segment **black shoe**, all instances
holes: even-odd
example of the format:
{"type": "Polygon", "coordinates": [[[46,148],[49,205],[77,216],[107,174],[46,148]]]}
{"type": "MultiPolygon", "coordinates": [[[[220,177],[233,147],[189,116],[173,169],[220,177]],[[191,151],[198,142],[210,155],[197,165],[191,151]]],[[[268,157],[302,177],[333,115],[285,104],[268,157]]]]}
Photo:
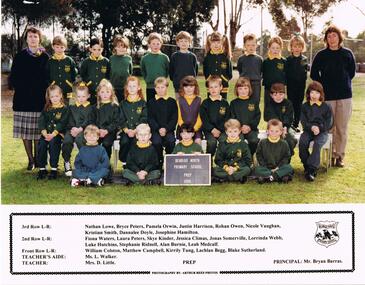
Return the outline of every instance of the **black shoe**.
{"type": "Polygon", "coordinates": [[[46,178],[48,173],[47,170],[43,169],[41,171],[40,169],[37,175],[37,180],[42,180],[46,178]]]}
{"type": "Polygon", "coordinates": [[[264,177],[258,177],[257,182],[258,180],[258,184],[264,184],[266,181],[264,177]]]}
{"type": "Polygon", "coordinates": [[[132,184],[130,180],[123,178],[121,178],[119,184],[123,185],[124,186],[130,186],[132,184]]]}
{"type": "Polygon", "coordinates": [[[211,180],[212,180],[212,183],[222,183],[226,181],[225,179],[220,178],[213,176],[211,180]]]}
{"type": "Polygon", "coordinates": [[[290,177],[291,176],[284,176],[281,178],[281,182],[285,184],[286,184],[291,180],[290,177]]]}
{"type": "Polygon", "coordinates": [[[313,182],[315,180],[315,176],[313,175],[314,174],[309,172],[305,174],[305,179],[310,182],[313,182]]]}
{"type": "Polygon", "coordinates": [[[247,176],[245,176],[241,178],[240,181],[241,184],[245,184],[247,181],[247,176]]]}
{"type": "Polygon", "coordinates": [[[35,163],[33,162],[28,162],[27,171],[33,171],[31,170],[35,169],[35,163]]]}
{"type": "Polygon", "coordinates": [[[58,176],[57,170],[51,170],[49,175],[48,178],[49,180],[53,180],[57,179],[57,174],[58,176]]]}
{"type": "Polygon", "coordinates": [[[150,185],[161,185],[161,180],[159,177],[158,179],[154,179],[150,181],[150,185]]]}

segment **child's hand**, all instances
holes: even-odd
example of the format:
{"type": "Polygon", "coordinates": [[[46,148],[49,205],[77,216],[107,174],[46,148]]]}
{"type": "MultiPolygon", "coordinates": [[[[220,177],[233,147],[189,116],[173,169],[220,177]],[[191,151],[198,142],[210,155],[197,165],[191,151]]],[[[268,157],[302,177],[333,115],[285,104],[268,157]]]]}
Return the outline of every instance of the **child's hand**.
{"type": "Polygon", "coordinates": [[[276,168],[271,170],[272,172],[276,172],[279,168],[280,167],[276,167],[276,168]]]}
{"type": "Polygon", "coordinates": [[[248,134],[251,130],[250,126],[246,125],[243,125],[241,128],[241,132],[244,134],[248,134]]]}
{"type": "Polygon", "coordinates": [[[198,155],[202,154],[200,153],[202,152],[193,152],[193,154],[198,155]]]}
{"type": "Polygon", "coordinates": [[[201,145],[202,141],[200,138],[197,138],[193,141],[196,143],[200,145],[201,145]]]}
{"type": "Polygon", "coordinates": [[[177,154],[181,155],[185,155],[184,154],[183,152],[177,152],[177,154]]]}
{"type": "Polygon", "coordinates": [[[318,126],[313,126],[311,127],[311,131],[312,131],[314,135],[318,135],[320,132],[320,130],[318,126]]]}
{"type": "Polygon", "coordinates": [[[166,132],[167,132],[165,128],[160,128],[159,131],[160,136],[164,137],[165,135],[166,137],[166,132]]]}
{"type": "Polygon", "coordinates": [[[229,166],[228,170],[228,174],[231,175],[235,172],[235,168],[231,166],[229,166]]]}
{"type": "Polygon", "coordinates": [[[219,137],[221,133],[218,129],[214,128],[213,128],[211,132],[212,134],[215,138],[219,138],[219,137]]]}
{"type": "Polygon", "coordinates": [[[108,134],[108,130],[102,129],[100,129],[100,137],[103,138],[108,134]]]}

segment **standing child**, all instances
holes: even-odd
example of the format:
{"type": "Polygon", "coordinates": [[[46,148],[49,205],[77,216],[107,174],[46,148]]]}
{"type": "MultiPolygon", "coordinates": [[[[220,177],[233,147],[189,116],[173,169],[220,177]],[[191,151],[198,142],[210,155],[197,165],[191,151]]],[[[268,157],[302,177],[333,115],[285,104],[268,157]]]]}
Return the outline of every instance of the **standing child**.
{"type": "Polygon", "coordinates": [[[124,98],[124,86],[128,76],[132,75],[133,70],[132,59],[130,55],[128,55],[129,44],[129,40],[127,38],[117,34],[113,41],[113,54],[110,58],[110,64],[111,68],[110,75],[110,80],[114,88],[117,98],[120,103],[124,98]]]}
{"type": "Polygon", "coordinates": [[[248,146],[240,136],[241,130],[241,125],[239,121],[235,119],[230,119],[225,123],[225,127],[227,138],[225,141],[219,143],[217,151],[215,158],[215,162],[217,166],[213,168],[214,181],[218,182],[235,181],[243,183],[247,182],[247,177],[251,171],[250,167],[251,163],[251,155],[248,146]]]}
{"type": "Polygon", "coordinates": [[[163,43],[162,36],[157,33],[151,33],[148,37],[148,46],[151,52],[147,52],[142,58],[140,63],[142,75],[146,83],[146,90],[147,102],[155,96],[154,82],[157,77],[168,77],[169,73],[169,59],[167,55],[161,52],[161,48],[163,43]]]}
{"type": "Polygon", "coordinates": [[[93,125],[88,125],[85,129],[84,134],[86,142],[86,145],[81,147],[76,157],[75,162],[75,169],[73,172],[73,177],[71,181],[71,186],[74,187],[81,186],[82,184],[88,186],[104,186],[104,179],[108,176],[109,172],[109,160],[108,156],[104,147],[98,144],[99,137],[100,133],[99,129],[93,125]]]}
{"type": "Polygon", "coordinates": [[[247,140],[252,156],[255,152],[259,141],[258,136],[258,125],[260,121],[261,113],[259,107],[259,102],[254,98],[249,78],[241,77],[237,80],[235,87],[234,92],[237,98],[231,101],[230,108],[231,114],[231,118],[236,119],[240,122],[241,126],[241,133],[243,138],[247,140]]]}
{"type": "Polygon", "coordinates": [[[326,142],[328,138],[328,133],[332,125],[332,121],[333,121],[331,108],[324,101],[324,92],[321,83],[314,81],[308,86],[306,93],[306,98],[307,102],[302,105],[301,120],[303,128],[303,132],[301,135],[299,143],[299,155],[303,164],[305,172],[305,178],[309,181],[314,181],[320,162],[320,152],[322,147],[326,142]],[[309,145],[312,140],[313,142],[313,146],[311,154],[308,150],[309,145]]]}
{"type": "Polygon", "coordinates": [[[88,88],[83,81],[76,86],[75,90],[76,96],[75,105],[69,105],[69,118],[67,126],[65,135],[62,146],[62,154],[64,161],[64,168],[66,176],[72,176],[71,160],[71,155],[75,142],[79,150],[84,144],[84,132],[85,127],[92,123],[94,118],[93,113],[94,109],[88,100],[90,96],[88,88]]]}
{"type": "Polygon", "coordinates": [[[123,131],[120,136],[120,144],[119,159],[124,163],[126,162],[128,153],[132,145],[135,141],[136,132],[136,128],[139,124],[143,123],[147,123],[147,112],[146,103],[143,97],[143,94],[140,82],[138,78],[133,76],[129,76],[127,80],[125,87],[125,100],[123,100],[120,106],[121,125],[120,126],[121,130],[123,131]]]}
{"type": "Polygon", "coordinates": [[[73,97],[72,89],[75,79],[77,72],[76,65],[73,59],[65,54],[65,50],[67,49],[67,42],[65,38],[61,36],[56,36],[52,42],[52,47],[54,51],[53,56],[49,60],[47,66],[47,70],[49,78],[49,83],[58,85],[63,91],[64,101],[68,104],[69,99],[73,97]]]}
{"type": "Polygon", "coordinates": [[[111,83],[106,79],[102,79],[96,90],[97,92],[96,118],[95,122],[99,130],[100,136],[99,140],[105,148],[110,160],[112,146],[115,139],[118,128],[120,121],[120,117],[119,106],[118,101],[111,83]]]}
{"type": "Polygon", "coordinates": [[[222,79],[218,76],[213,75],[209,78],[206,83],[208,88],[209,93],[209,97],[203,101],[200,110],[200,114],[202,121],[202,129],[204,133],[205,138],[207,142],[207,153],[210,153],[212,157],[214,156],[218,142],[225,140],[224,126],[225,122],[229,119],[230,112],[229,111],[229,105],[227,101],[223,99],[220,93],[223,87],[222,84],[222,79]]]}
{"type": "Polygon", "coordinates": [[[262,68],[263,61],[262,57],[256,54],[256,50],[257,46],[256,37],[254,34],[248,34],[243,37],[244,45],[244,54],[239,57],[237,64],[237,68],[240,77],[245,77],[249,78],[251,84],[252,90],[252,96],[259,104],[260,100],[261,88],[262,68]]]}
{"type": "Polygon", "coordinates": [[[297,131],[295,132],[300,132],[299,128],[299,124],[301,109],[302,104],[304,96],[306,82],[308,66],[307,59],[308,58],[301,54],[306,51],[306,46],[303,38],[299,35],[296,35],[291,38],[288,48],[288,50],[291,54],[286,60],[285,70],[287,86],[287,91],[288,99],[292,102],[294,111],[294,115],[293,128],[297,131]]]}
{"type": "Polygon", "coordinates": [[[180,50],[172,54],[170,63],[169,70],[170,77],[173,82],[175,93],[177,99],[179,95],[179,91],[180,83],[181,79],[189,75],[196,77],[198,74],[198,65],[196,55],[188,50],[188,49],[191,44],[192,40],[192,36],[188,32],[184,31],[180,31],[176,37],[176,43],[180,50]]]}
{"type": "Polygon", "coordinates": [[[269,47],[268,56],[263,62],[263,66],[262,70],[263,76],[263,85],[265,90],[264,95],[264,108],[268,104],[270,97],[270,91],[272,84],[277,83],[282,83],[285,85],[286,81],[285,74],[285,58],[281,54],[283,46],[283,42],[280,36],[274,36],[269,40],[268,47],[269,47]]]}
{"type": "Polygon", "coordinates": [[[161,167],[163,164],[163,148],[165,148],[165,154],[171,154],[174,148],[176,139],[174,133],[177,123],[177,119],[178,115],[177,106],[176,100],[168,96],[167,91],[169,84],[168,79],[163,77],[158,77],[155,81],[156,96],[149,101],[147,105],[148,115],[148,123],[151,128],[152,132],[152,143],[156,150],[158,154],[160,165],[161,167]]]}
{"type": "Polygon", "coordinates": [[[190,125],[184,124],[182,124],[180,128],[181,128],[181,134],[180,132],[181,139],[179,143],[175,145],[173,152],[173,154],[199,154],[203,153],[203,151],[201,145],[194,142],[193,138],[195,134],[194,128],[190,125]]]}
{"type": "Polygon", "coordinates": [[[102,56],[103,47],[103,43],[101,39],[97,38],[93,38],[90,42],[89,52],[90,50],[90,56],[83,61],[81,65],[80,72],[83,81],[86,82],[89,89],[91,95],[90,100],[91,104],[95,104],[97,100],[96,97],[96,90],[99,84],[103,78],[109,79],[110,69],[110,64],[108,59],[102,56]]]}
{"type": "Polygon", "coordinates": [[[269,101],[264,111],[264,120],[267,122],[272,119],[277,119],[281,121],[283,125],[283,136],[287,142],[290,149],[291,155],[294,155],[294,149],[297,143],[297,139],[295,137],[294,132],[291,127],[293,120],[293,109],[292,104],[289,100],[285,98],[285,85],[281,83],[274,83],[271,87],[271,92],[269,101]]]}
{"type": "Polygon", "coordinates": [[[283,131],[283,123],[276,119],[271,119],[268,123],[267,127],[268,137],[259,142],[256,154],[258,165],[255,169],[255,174],[258,178],[259,183],[278,181],[279,182],[288,183],[292,178],[294,171],[290,163],[290,150],[286,141],[281,138],[283,131]]]}
{"type": "Polygon", "coordinates": [[[146,124],[141,124],[136,127],[136,134],[137,142],[131,148],[128,154],[126,168],[123,172],[123,177],[132,183],[138,183],[146,185],[159,185],[160,183],[161,172],[159,169],[159,165],[157,153],[150,140],[151,136],[151,132],[150,127],[146,124]]]}
{"type": "Polygon", "coordinates": [[[201,100],[199,92],[199,88],[197,80],[192,76],[186,76],[181,80],[179,92],[180,96],[177,101],[178,105],[178,120],[177,135],[181,140],[180,134],[182,130],[181,127],[184,123],[185,124],[193,126],[195,134],[194,135],[194,141],[199,144],[201,144],[201,136],[202,138],[201,129],[202,123],[199,112],[201,103],[201,100]]]}
{"type": "Polygon", "coordinates": [[[41,137],[38,144],[38,159],[39,171],[36,179],[45,179],[48,173],[46,169],[47,161],[47,152],[49,152],[49,158],[51,169],[48,179],[57,179],[57,170],[63,135],[64,134],[68,118],[68,109],[64,104],[62,91],[60,87],[56,85],[51,85],[47,88],[46,95],[46,103],[44,109],[41,114],[38,125],[41,132],[41,137]]]}
{"type": "Polygon", "coordinates": [[[224,35],[222,35],[218,32],[214,32],[208,36],[207,39],[205,50],[206,55],[203,62],[203,70],[205,78],[206,79],[213,75],[217,75],[221,77],[223,84],[223,88],[221,92],[222,97],[227,100],[227,95],[229,87],[229,81],[232,77],[231,51],[230,44],[228,38],[224,35]]]}

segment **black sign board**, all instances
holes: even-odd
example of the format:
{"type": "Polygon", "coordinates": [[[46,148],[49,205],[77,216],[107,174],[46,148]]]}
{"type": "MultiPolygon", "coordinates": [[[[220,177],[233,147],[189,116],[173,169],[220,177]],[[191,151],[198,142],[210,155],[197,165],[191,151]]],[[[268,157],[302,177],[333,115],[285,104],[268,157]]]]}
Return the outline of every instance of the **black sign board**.
{"type": "Polygon", "coordinates": [[[164,157],[165,161],[164,162],[165,167],[164,170],[164,185],[169,186],[179,186],[183,185],[192,186],[207,186],[211,185],[211,154],[169,154],[164,157]]]}

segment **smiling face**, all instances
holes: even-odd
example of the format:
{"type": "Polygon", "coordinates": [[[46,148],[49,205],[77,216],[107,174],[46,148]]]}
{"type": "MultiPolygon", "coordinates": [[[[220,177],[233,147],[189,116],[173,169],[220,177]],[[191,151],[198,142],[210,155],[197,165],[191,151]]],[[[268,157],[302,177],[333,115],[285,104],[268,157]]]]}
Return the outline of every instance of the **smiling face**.
{"type": "Polygon", "coordinates": [[[188,86],[184,86],[183,88],[185,96],[190,96],[194,95],[195,87],[194,85],[186,85],[188,86]]]}
{"type": "Polygon", "coordinates": [[[155,88],[156,94],[160,97],[165,97],[167,93],[167,87],[166,85],[161,83],[162,84],[158,83],[160,84],[156,84],[155,88]]]}
{"type": "Polygon", "coordinates": [[[248,86],[246,84],[245,86],[241,86],[237,87],[237,95],[240,97],[245,97],[249,96],[250,90],[248,86]]]}
{"type": "Polygon", "coordinates": [[[274,56],[279,56],[281,52],[281,46],[278,44],[274,42],[270,45],[269,50],[271,55],[274,56]]]}
{"type": "Polygon", "coordinates": [[[136,137],[139,142],[143,144],[145,144],[149,142],[151,137],[151,133],[147,130],[141,130],[143,131],[139,131],[136,133],[136,137]]]}
{"type": "Polygon", "coordinates": [[[282,133],[282,128],[279,126],[275,126],[271,125],[268,130],[268,134],[270,138],[275,139],[277,139],[281,137],[282,133]]]}
{"type": "Polygon", "coordinates": [[[299,57],[303,50],[303,45],[299,42],[293,42],[292,47],[291,45],[291,50],[294,56],[299,57]]]}
{"type": "Polygon", "coordinates": [[[194,132],[188,132],[187,130],[183,130],[180,134],[180,135],[182,139],[182,141],[187,142],[191,141],[194,136],[194,132]]]}
{"type": "Polygon", "coordinates": [[[87,144],[92,145],[97,145],[98,143],[99,136],[98,136],[96,132],[89,132],[84,135],[86,136],[84,136],[87,143],[87,144]]]}
{"type": "Polygon", "coordinates": [[[337,50],[339,48],[339,44],[340,40],[338,34],[335,32],[331,32],[327,34],[326,40],[328,45],[330,49],[335,50],[337,50]]]}
{"type": "Polygon", "coordinates": [[[321,94],[321,93],[315,90],[311,90],[310,93],[310,100],[314,102],[318,102],[320,98],[321,94]]]}
{"type": "Polygon", "coordinates": [[[138,81],[132,80],[130,80],[127,85],[128,97],[135,98],[137,95],[138,97],[138,91],[141,89],[138,83],[138,81]]]}
{"type": "Polygon", "coordinates": [[[162,44],[160,40],[158,39],[153,39],[153,41],[152,39],[148,45],[151,51],[151,52],[156,53],[157,53],[161,50],[162,44]]]}
{"type": "Polygon", "coordinates": [[[185,51],[185,53],[188,49],[190,45],[190,41],[189,40],[185,38],[182,38],[177,41],[177,45],[180,49],[180,51],[185,51]]]}
{"type": "Polygon", "coordinates": [[[127,48],[122,42],[118,42],[116,46],[115,47],[115,51],[117,55],[125,55],[127,52],[127,48]]]}
{"type": "Polygon", "coordinates": [[[91,47],[89,49],[90,52],[93,57],[97,58],[101,56],[103,49],[99,44],[96,44],[91,47]]]}
{"type": "Polygon", "coordinates": [[[285,96],[285,93],[281,92],[275,92],[270,94],[272,98],[275,103],[280,103],[284,100],[285,96]]]}
{"type": "Polygon", "coordinates": [[[219,82],[215,81],[211,81],[210,83],[209,81],[208,89],[211,98],[218,98],[223,87],[222,86],[219,82]]]}
{"type": "Polygon", "coordinates": [[[210,44],[211,50],[215,53],[216,53],[220,52],[223,48],[223,46],[221,41],[212,41],[210,44]]]}
{"type": "Polygon", "coordinates": [[[65,53],[66,47],[62,45],[60,45],[56,44],[52,46],[53,49],[56,55],[63,55],[65,53]]]}
{"type": "Polygon", "coordinates": [[[40,44],[40,39],[38,34],[37,33],[33,33],[29,31],[27,34],[27,36],[26,41],[29,48],[34,49],[38,48],[40,44]]]}
{"type": "Polygon", "coordinates": [[[61,93],[58,89],[54,89],[49,92],[49,98],[52,105],[56,105],[60,103],[61,103],[62,94],[61,93]]]}
{"type": "Polygon", "coordinates": [[[229,139],[234,140],[238,139],[238,138],[240,134],[240,129],[235,127],[229,127],[228,129],[227,127],[226,133],[229,139]]]}
{"type": "Polygon", "coordinates": [[[111,89],[105,87],[101,87],[99,91],[98,96],[100,97],[101,101],[101,102],[105,102],[111,100],[112,96],[112,90],[109,90],[111,89]]]}

